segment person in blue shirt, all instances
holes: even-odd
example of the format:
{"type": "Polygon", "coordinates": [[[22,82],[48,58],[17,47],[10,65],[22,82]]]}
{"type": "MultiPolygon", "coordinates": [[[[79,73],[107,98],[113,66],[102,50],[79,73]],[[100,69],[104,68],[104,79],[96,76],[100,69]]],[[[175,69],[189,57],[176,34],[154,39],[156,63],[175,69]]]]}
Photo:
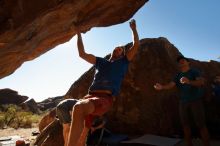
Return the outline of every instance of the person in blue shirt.
{"type": "Polygon", "coordinates": [[[193,116],[193,119],[197,126],[200,130],[200,132],[204,146],[209,146],[209,135],[208,130],[205,123],[205,118],[204,109],[202,104],[202,100],[203,92],[202,87],[204,84],[204,80],[201,76],[199,71],[195,69],[190,67],[189,63],[189,59],[184,57],[185,56],[179,56],[177,59],[178,64],[180,69],[180,72],[175,76],[174,80],[167,84],[163,85],[159,83],[155,83],[154,88],[157,90],[170,89],[176,86],[180,93],[180,104],[179,109],[180,117],[183,128],[185,138],[187,146],[193,146],[192,141],[191,135],[190,120],[190,116],[189,112],[191,112],[193,116]]]}
{"type": "Polygon", "coordinates": [[[73,107],[72,112],[72,119],[71,124],[63,126],[69,130],[69,134],[68,139],[67,146],[81,146],[85,145],[86,137],[90,128],[91,128],[92,122],[95,116],[101,116],[107,112],[112,107],[113,101],[113,96],[118,96],[121,84],[121,83],[128,69],[129,62],[133,59],[139,47],[139,38],[137,33],[135,20],[130,21],[130,27],[132,31],[133,37],[133,44],[125,54],[125,49],[123,46],[119,46],[114,49],[111,55],[110,59],[101,58],[85,52],[83,43],[82,38],[80,33],[77,34],[77,43],[79,55],[80,57],[89,63],[94,64],[96,70],[92,84],[88,90],[88,94],[83,99],[78,101],[73,107]]]}

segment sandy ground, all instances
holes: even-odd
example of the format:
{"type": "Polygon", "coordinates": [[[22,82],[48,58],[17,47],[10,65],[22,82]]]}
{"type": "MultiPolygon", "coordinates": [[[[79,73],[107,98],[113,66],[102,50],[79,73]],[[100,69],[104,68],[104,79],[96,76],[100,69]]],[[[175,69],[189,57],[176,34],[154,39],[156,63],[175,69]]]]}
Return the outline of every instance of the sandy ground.
{"type": "Polygon", "coordinates": [[[17,129],[9,128],[2,130],[0,130],[0,137],[10,136],[15,135],[17,135],[28,138],[29,137],[31,137],[33,131],[38,131],[38,128],[36,127],[34,128],[21,128],[17,129]]]}
{"type": "MultiPolygon", "coordinates": [[[[2,130],[1,128],[0,133],[0,137],[4,137],[17,135],[20,136],[25,139],[25,141],[32,143],[33,143],[36,137],[37,136],[32,136],[32,132],[34,131],[38,131],[38,127],[36,126],[32,128],[21,128],[17,129],[9,128],[2,130]]],[[[202,143],[200,139],[194,139],[193,142],[194,146],[202,146],[202,143]]],[[[211,140],[211,146],[220,146],[220,140],[211,140]]],[[[176,146],[185,146],[185,144],[182,140],[180,143],[176,144],[176,146]]]]}
{"type": "Polygon", "coordinates": [[[26,141],[31,143],[32,142],[35,140],[36,136],[32,136],[32,132],[34,131],[38,131],[38,129],[36,126],[32,128],[23,128],[15,129],[11,128],[3,129],[0,130],[0,137],[14,136],[17,135],[24,139],[26,141]]]}

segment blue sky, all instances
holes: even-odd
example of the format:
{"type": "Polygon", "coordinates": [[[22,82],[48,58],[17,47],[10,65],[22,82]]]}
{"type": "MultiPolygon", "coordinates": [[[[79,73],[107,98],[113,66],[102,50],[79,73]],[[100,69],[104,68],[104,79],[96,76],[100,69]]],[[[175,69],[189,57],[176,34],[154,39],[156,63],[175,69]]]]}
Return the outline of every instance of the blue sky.
{"type": "MultiPolygon", "coordinates": [[[[218,58],[220,55],[220,9],[218,8],[220,5],[220,0],[186,0],[182,1],[176,0],[150,0],[147,4],[142,7],[133,17],[136,21],[140,39],[147,38],[152,38],[165,37],[180,50],[181,53],[187,57],[193,58],[202,61],[206,61],[213,60],[220,61],[218,58]]],[[[0,89],[6,88],[10,88],[19,92],[19,94],[29,96],[29,98],[33,98],[37,101],[40,101],[49,97],[53,97],[63,95],[67,92],[71,85],[86,71],[92,66],[80,58],[78,56],[75,37],[73,37],[69,42],[60,45],[50,51],[31,61],[25,63],[11,75],[0,80],[0,89]]],[[[128,43],[132,41],[131,33],[128,22],[125,23],[103,28],[94,28],[85,34],[83,34],[83,39],[86,52],[102,57],[111,52],[115,46],[128,43]]]]}

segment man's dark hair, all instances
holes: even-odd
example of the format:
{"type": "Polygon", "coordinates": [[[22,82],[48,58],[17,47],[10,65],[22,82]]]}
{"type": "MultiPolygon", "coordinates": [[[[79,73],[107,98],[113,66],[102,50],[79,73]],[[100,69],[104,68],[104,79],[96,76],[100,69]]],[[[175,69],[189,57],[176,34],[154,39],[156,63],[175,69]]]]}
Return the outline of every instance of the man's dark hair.
{"type": "Polygon", "coordinates": [[[178,62],[182,59],[187,60],[185,61],[189,62],[189,59],[181,55],[177,57],[176,61],[178,62]]]}

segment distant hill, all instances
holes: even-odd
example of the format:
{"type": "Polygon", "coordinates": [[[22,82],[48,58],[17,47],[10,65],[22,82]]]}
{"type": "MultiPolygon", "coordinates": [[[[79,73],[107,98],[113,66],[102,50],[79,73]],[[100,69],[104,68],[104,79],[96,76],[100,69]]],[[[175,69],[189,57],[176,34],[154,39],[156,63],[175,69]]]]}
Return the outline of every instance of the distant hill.
{"type": "Polygon", "coordinates": [[[18,92],[11,89],[5,88],[7,89],[0,89],[0,105],[7,104],[14,104],[20,106],[24,109],[28,111],[30,111],[34,113],[40,113],[40,111],[45,111],[53,109],[63,98],[63,96],[51,97],[40,102],[37,102],[33,99],[31,98],[30,100],[28,96],[19,95],[18,92]]]}
{"type": "Polygon", "coordinates": [[[7,89],[0,89],[0,104],[14,104],[18,105],[22,103],[28,99],[28,97],[26,96],[19,95],[18,92],[11,89],[5,88],[7,89]]]}

